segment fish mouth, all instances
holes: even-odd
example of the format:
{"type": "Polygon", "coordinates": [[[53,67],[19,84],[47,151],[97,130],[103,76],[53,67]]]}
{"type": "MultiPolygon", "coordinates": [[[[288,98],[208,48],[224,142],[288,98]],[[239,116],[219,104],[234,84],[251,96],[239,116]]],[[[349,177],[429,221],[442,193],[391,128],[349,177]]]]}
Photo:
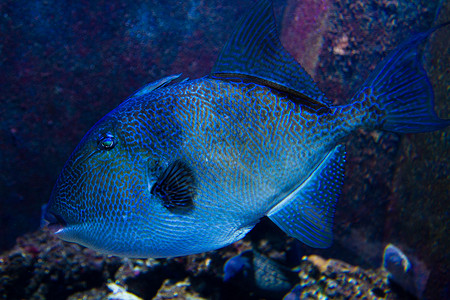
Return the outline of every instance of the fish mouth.
{"type": "Polygon", "coordinates": [[[55,234],[59,233],[59,232],[67,226],[67,224],[61,216],[45,209],[42,220],[43,226],[45,227],[51,232],[55,234]]]}

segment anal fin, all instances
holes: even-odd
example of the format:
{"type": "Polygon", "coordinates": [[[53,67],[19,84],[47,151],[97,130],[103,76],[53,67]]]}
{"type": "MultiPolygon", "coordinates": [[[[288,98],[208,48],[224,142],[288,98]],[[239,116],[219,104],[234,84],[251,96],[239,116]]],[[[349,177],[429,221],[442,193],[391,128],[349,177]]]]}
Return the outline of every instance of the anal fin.
{"type": "Polygon", "coordinates": [[[332,225],[336,203],[341,191],[344,175],[345,149],[345,145],[338,145],[331,151],[327,155],[307,179],[268,213],[268,217],[276,224],[287,234],[299,240],[312,247],[319,248],[325,248],[331,245],[332,239],[332,225]]]}

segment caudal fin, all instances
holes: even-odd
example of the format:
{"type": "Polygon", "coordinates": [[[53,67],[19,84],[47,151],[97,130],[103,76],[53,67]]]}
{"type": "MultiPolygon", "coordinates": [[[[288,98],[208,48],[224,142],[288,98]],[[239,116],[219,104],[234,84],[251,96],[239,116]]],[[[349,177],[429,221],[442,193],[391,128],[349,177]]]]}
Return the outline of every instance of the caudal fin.
{"type": "Polygon", "coordinates": [[[356,99],[361,97],[361,93],[368,93],[382,111],[386,114],[380,123],[382,129],[395,132],[405,133],[434,131],[450,125],[450,120],[440,119],[436,114],[433,107],[434,97],[431,85],[429,81],[426,73],[420,61],[418,47],[422,41],[437,29],[449,24],[450,22],[431,29],[426,32],[415,35],[414,37],[400,45],[381,62],[371,74],[355,97],[356,99]]]}

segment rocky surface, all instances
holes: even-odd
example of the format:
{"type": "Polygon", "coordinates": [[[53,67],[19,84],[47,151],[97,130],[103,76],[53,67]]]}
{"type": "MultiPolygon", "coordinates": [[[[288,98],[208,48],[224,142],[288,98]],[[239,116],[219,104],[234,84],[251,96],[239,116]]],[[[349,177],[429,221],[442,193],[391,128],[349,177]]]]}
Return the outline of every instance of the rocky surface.
{"type": "MultiPolygon", "coordinates": [[[[223,282],[223,265],[227,259],[252,247],[250,241],[244,240],[222,249],[208,253],[172,259],[127,259],[101,255],[91,250],[78,245],[64,242],[54,237],[45,231],[38,231],[20,238],[14,248],[0,255],[0,299],[162,299],[275,299],[258,294],[258,291],[242,288],[242,286],[223,282]]],[[[409,296],[404,291],[392,287],[389,282],[387,273],[381,269],[373,270],[366,270],[335,259],[325,259],[316,255],[304,256],[293,270],[298,273],[298,283],[285,299],[322,299],[326,297],[334,299],[404,299],[409,296]]],[[[288,264],[286,251],[273,248],[262,242],[257,249],[270,259],[288,264]]],[[[285,244],[277,246],[281,249],[291,249],[295,242],[290,238],[285,244]]]]}

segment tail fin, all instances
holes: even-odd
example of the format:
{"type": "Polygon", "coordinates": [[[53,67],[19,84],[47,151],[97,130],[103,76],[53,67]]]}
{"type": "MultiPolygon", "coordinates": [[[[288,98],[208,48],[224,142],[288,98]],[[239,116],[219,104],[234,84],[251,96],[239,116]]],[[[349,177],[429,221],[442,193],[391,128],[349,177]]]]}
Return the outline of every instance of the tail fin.
{"type": "Polygon", "coordinates": [[[436,114],[433,108],[434,97],[431,85],[427,77],[426,72],[420,62],[418,47],[420,43],[436,30],[450,23],[448,22],[417,35],[400,45],[381,62],[371,74],[355,97],[360,97],[362,93],[370,92],[375,99],[380,109],[386,113],[386,115],[380,124],[382,129],[395,132],[405,133],[434,131],[450,125],[450,120],[440,119],[436,114]]]}

